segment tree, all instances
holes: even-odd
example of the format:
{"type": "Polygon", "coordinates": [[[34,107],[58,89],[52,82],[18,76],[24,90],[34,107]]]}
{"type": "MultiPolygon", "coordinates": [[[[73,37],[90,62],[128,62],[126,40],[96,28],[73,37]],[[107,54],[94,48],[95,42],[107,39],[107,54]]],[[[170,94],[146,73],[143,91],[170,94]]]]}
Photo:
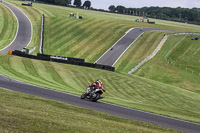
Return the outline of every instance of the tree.
{"type": "Polygon", "coordinates": [[[65,5],[66,4],[66,0],[55,0],[54,3],[54,4],[59,5],[65,5]]]}
{"type": "Polygon", "coordinates": [[[126,8],[123,6],[120,5],[116,7],[117,12],[120,13],[124,13],[126,8]]]}
{"type": "Polygon", "coordinates": [[[86,9],[90,9],[91,5],[91,1],[87,0],[86,0],[83,5],[84,8],[86,9]]]}
{"type": "Polygon", "coordinates": [[[115,12],[116,11],[116,7],[114,5],[110,5],[112,6],[108,6],[110,7],[108,8],[111,12],[115,12]]]}
{"type": "Polygon", "coordinates": [[[81,0],[74,0],[73,6],[74,4],[76,7],[80,7],[82,4],[81,0]]]}
{"type": "Polygon", "coordinates": [[[72,0],[66,0],[66,5],[70,5],[72,0]]]}

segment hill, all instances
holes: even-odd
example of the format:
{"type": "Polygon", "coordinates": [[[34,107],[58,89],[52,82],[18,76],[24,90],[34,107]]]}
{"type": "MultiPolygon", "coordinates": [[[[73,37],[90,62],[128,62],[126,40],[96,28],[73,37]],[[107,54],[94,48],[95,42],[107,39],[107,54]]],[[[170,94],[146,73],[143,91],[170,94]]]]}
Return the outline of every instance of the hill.
{"type": "MultiPolygon", "coordinates": [[[[151,62],[155,61],[154,64],[147,65],[149,62],[135,74],[131,75],[126,74],[129,68],[142,60],[147,55],[152,52],[162,37],[165,32],[146,32],[127,52],[127,56],[126,54],[119,60],[119,64],[116,64],[117,72],[114,73],[101,70],[70,65],[65,65],[21,58],[13,56],[3,55],[0,56],[0,72],[5,75],[22,81],[49,88],[80,95],[91,82],[97,79],[102,79],[108,92],[104,101],[132,108],[164,115],[194,122],[200,123],[199,99],[199,93],[196,93],[195,87],[199,85],[198,78],[190,74],[167,63],[162,52],[159,53],[151,62]],[[177,75],[178,72],[178,79],[174,80],[177,75]],[[172,71],[166,71],[166,69],[171,69],[172,71]],[[187,87],[182,86],[184,82],[187,87]]],[[[40,33],[41,16],[44,12],[46,17],[45,36],[45,53],[59,55],[74,57],[83,58],[90,62],[94,62],[130,28],[135,27],[150,27],[173,30],[175,32],[196,32],[200,31],[199,26],[172,22],[160,20],[151,20],[156,22],[156,25],[150,25],[146,23],[138,23],[134,21],[137,17],[98,12],[71,8],[34,3],[32,7],[27,7],[21,6],[21,1],[10,1],[19,7],[30,17],[33,24],[33,39],[30,46],[37,46],[36,52],[38,52],[40,33]],[[68,17],[71,12],[75,13],[79,11],[79,15],[83,16],[82,20],[68,17]]],[[[170,45],[165,45],[161,51],[167,52],[173,47],[172,42],[179,41],[180,37],[168,40],[170,45]]],[[[173,60],[184,65],[190,63],[175,60],[177,56],[187,56],[182,53],[174,54],[173,53],[169,55],[173,60]]]]}

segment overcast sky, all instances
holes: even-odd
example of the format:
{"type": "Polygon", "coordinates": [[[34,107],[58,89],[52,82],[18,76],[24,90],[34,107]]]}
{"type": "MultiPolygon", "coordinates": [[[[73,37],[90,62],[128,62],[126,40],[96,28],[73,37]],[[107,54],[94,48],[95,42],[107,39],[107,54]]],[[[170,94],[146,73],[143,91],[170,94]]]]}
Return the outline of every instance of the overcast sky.
{"type": "MultiPolygon", "coordinates": [[[[116,5],[114,6],[120,5],[124,6],[128,8],[129,7],[138,8],[146,6],[148,7],[151,6],[157,6],[164,7],[162,6],[173,7],[182,7],[189,8],[196,7],[200,8],[200,0],[90,0],[92,3],[92,7],[100,9],[103,9],[108,10],[108,7],[111,5],[116,5]]],[[[83,4],[85,0],[82,0],[82,2],[83,4]]]]}

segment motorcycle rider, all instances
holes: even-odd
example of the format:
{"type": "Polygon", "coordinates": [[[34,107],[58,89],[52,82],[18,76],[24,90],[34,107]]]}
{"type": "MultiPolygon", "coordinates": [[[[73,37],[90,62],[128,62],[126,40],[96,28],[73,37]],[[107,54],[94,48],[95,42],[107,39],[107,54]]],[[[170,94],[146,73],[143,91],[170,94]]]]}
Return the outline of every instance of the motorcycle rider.
{"type": "Polygon", "coordinates": [[[103,88],[102,80],[101,82],[98,78],[96,81],[89,86],[87,90],[87,95],[89,92],[90,91],[94,90],[103,88]],[[91,90],[91,89],[92,89],[93,90],[91,90]]]}
{"type": "Polygon", "coordinates": [[[106,91],[103,89],[103,85],[101,81],[99,79],[97,80],[89,86],[87,87],[86,92],[85,92],[81,95],[81,99],[89,98],[90,99],[95,102],[99,99],[105,98],[104,97],[100,95],[106,91]]]}

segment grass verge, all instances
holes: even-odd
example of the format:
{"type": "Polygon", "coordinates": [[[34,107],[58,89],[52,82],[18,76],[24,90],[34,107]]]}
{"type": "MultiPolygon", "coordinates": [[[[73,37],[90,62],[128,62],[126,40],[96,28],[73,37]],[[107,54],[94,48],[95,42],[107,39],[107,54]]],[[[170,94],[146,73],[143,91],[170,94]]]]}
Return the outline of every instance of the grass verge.
{"type": "Polygon", "coordinates": [[[16,34],[17,26],[17,21],[16,19],[10,10],[2,4],[0,2],[0,49],[6,48],[5,47],[12,42],[16,34]]]}

